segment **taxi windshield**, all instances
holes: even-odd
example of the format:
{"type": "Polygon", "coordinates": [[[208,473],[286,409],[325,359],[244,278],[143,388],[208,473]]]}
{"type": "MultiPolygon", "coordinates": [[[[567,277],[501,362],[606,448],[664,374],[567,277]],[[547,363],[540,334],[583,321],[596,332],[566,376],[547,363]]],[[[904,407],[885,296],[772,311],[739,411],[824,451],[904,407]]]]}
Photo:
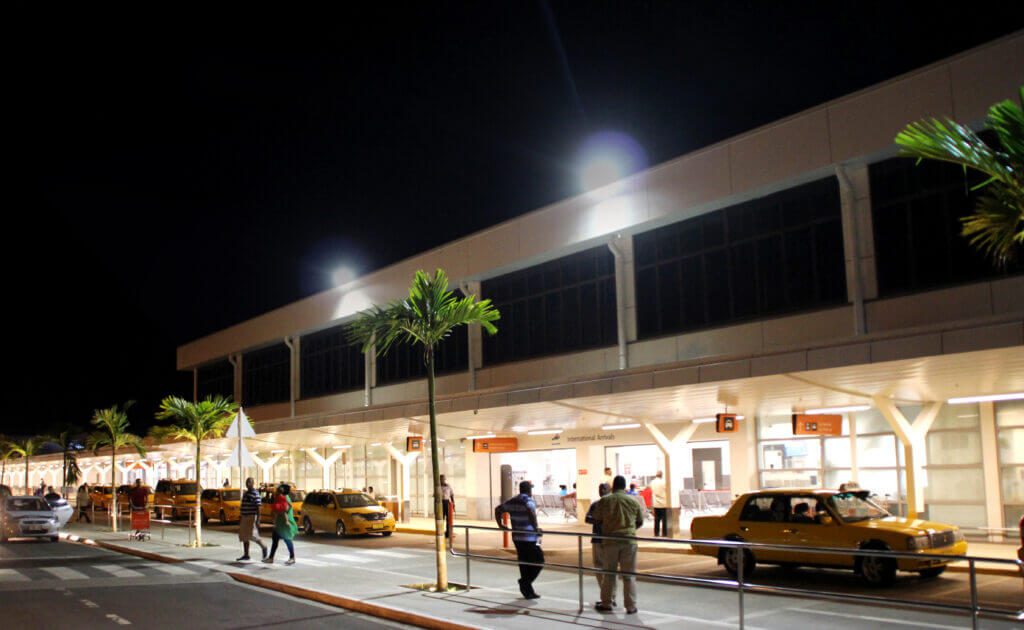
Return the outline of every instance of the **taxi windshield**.
{"type": "Polygon", "coordinates": [[[222,492],[223,500],[228,501],[236,501],[240,500],[241,493],[240,490],[227,490],[222,492]]]}
{"type": "Polygon", "coordinates": [[[377,506],[377,502],[372,499],[366,494],[358,493],[360,494],[341,494],[337,495],[339,506],[343,508],[353,508],[377,506]]]}
{"type": "Polygon", "coordinates": [[[176,494],[180,494],[184,495],[195,494],[197,489],[197,484],[193,483],[178,483],[174,485],[174,490],[176,494]]]}
{"type": "Polygon", "coordinates": [[[884,518],[890,516],[888,512],[872,502],[853,493],[840,493],[830,497],[827,501],[834,511],[846,522],[856,522],[884,518]]]}

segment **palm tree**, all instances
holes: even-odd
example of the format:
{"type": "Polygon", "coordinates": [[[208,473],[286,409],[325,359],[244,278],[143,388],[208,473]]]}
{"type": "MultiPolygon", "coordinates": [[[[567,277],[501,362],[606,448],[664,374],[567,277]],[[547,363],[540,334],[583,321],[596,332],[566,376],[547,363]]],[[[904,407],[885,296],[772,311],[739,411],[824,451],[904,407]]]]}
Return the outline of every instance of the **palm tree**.
{"type": "MultiPolygon", "coordinates": [[[[980,172],[987,178],[971,190],[983,190],[976,202],[973,214],[962,218],[962,233],[973,246],[991,258],[997,267],[1004,267],[1016,258],[1024,241],[1024,110],[1010,99],[991,105],[986,122],[998,140],[998,147],[989,146],[972,130],[951,120],[926,119],[911,123],[896,136],[895,142],[900,148],[900,155],[948,162],[980,172]]],[[[1019,90],[1019,98],[1024,103],[1024,85],[1019,90]]]]}
{"type": "Polygon", "coordinates": [[[21,456],[25,462],[25,492],[30,494],[29,479],[29,470],[30,458],[38,453],[40,449],[45,442],[45,439],[39,436],[34,436],[25,438],[12,440],[9,442],[12,452],[21,456]]]}
{"type": "Polygon", "coordinates": [[[87,446],[95,455],[103,448],[111,448],[111,512],[112,531],[117,531],[117,510],[116,457],[118,448],[129,447],[134,448],[140,456],[145,456],[146,449],[142,438],[128,431],[129,425],[127,411],[135,401],[128,401],[121,409],[116,404],[109,408],[95,411],[91,423],[97,430],[88,436],[87,446]]]}
{"type": "Polygon", "coordinates": [[[221,437],[230,425],[240,405],[218,395],[195,403],[175,396],[168,396],[161,403],[160,411],[156,414],[156,418],[162,420],[172,419],[175,423],[168,426],[156,427],[151,428],[150,435],[156,438],[186,439],[195,443],[196,512],[195,510],[196,546],[202,547],[201,532],[200,503],[201,488],[200,483],[201,457],[201,444],[203,440],[221,437]]]}
{"type": "Polygon", "coordinates": [[[382,307],[376,306],[363,312],[349,326],[349,337],[363,345],[363,353],[373,351],[381,355],[386,354],[393,344],[400,343],[422,347],[427,373],[433,483],[434,487],[435,545],[437,572],[437,591],[446,591],[448,586],[440,483],[435,402],[435,384],[434,363],[436,346],[451,334],[452,329],[462,325],[479,324],[490,334],[498,332],[494,322],[500,318],[499,312],[492,307],[490,300],[477,301],[474,295],[459,299],[448,288],[448,279],[443,269],[436,269],[433,279],[421,269],[415,273],[407,298],[395,301],[382,307]]]}
{"type": "Polygon", "coordinates": [[[47,443],[57,446],[62,451],[62,478],[62,493],[68,485],[73,485],[77,482],[80,471],[77,465],[77,451],[82,448],[81,438],[83,432],[77,427],[69,424],[65,424],[58,428],[58,432],[46,437],[47,443]],[[72,471],[74,471],[74,479],[70,479],[72,471]]]}
{"type": "Polygon", "coordinates": [[[16,454],[10,441],[4,436],[0,436],[0,461],[2,461],[2,465],[0,465],[0,484],[4,483],[6,479],[6,464],[9,458],[10,458],[16,454]]]}

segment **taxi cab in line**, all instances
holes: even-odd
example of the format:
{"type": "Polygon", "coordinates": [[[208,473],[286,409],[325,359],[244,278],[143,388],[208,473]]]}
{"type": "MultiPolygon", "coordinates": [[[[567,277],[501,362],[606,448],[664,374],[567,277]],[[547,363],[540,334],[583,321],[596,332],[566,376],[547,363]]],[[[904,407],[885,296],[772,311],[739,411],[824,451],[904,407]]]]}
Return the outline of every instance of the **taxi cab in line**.
{"type": "Polygon", "coordinates": [[[160,518],[167,518],[176,519],[180,517],[188,517],[190,509],[196,507],[196,496],[198,492],[198,485],[194,480],[184,479],[173,480],[166,479],[158,481],[153,497],[153,503],[160,518]]]}
{"type": "Polygon", "coordinates": [[[261,502],[260,511],[260,522],[265,525],[274,523],[274,515],[272,511],[272,507],[273,499],[276,488],[282,485],[288,485],[290,488],[289,497],[292,503],[293,516],[297,524],[301,526],[306,493],[302,490],[298,490],[295,484],[288,482],[279,482],[275,484],[261,484],[260,489],[261,502]]]}
{"type": "Polygon", "coordinates": [[[395,519],[392,513],[381,506],[367,494],[351,489],[344,489],[339,491],[325,490],[312,491],[306,496],[303,508],[302,528],[305,534],[310,535],[318,531],[333,531],[338,537],[350,534],[379,533],[384,536],[390,536],[395,530],[395,519]]]}
{"type": "Polygon", "coordinates": [[[211,518],[217,518],[221,523],[236,522],[240,520],[241,490],[237,488],[220,488],[216,489],[204,489],[201,494],[201,503],[202,519],[205,524],[211,518]]]}
{"type": "Polygon", "coordinates": [[[113,495],[112,492],[112,486],[106,485],[96,485],[98,486],[93,486],[89,494],[91,502],[96,509],[104,510],[109,508],[112,502],[113,495]]]}
{"type": "MultiPolygon", "coordinates": [[[[961,531],[955,526],[922,520],[895,517],[869,499],[869,492],[847,483],[838,490],[808,489],[773,489],[744,494],[738,498],[727,513],[721,516],[694,518],[690,529],[694,540],[727,540],[791,546],[895,551],[956,556],[966,554],[967,546],[961,531]]],[[[897,570],[919,573],[923,577],[935,577],[943,572],[950,560],[932,558],[900,559],[833,553],[813,553],[779,550],[744,549],[743,554],[744,578],[753,574],[755,563],[780,565],[788,567],[807,566],[851,568],[872,585],[888,585],[894,581],[897,570]]],[[[734,578],[737,574],[740,555],[737,550],[694,544],[694,552],[715,557],[734,578]]]]}

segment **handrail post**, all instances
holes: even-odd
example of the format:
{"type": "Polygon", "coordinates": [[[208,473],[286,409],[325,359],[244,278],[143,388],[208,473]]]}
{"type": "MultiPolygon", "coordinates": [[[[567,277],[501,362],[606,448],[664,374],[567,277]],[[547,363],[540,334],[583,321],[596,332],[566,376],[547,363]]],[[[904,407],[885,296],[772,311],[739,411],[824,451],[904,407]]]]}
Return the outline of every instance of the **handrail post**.
{"type": "Polygon", "coordinates": [[[577,536],[578,546],[578,584],[579,608],[578,612],[582,613],[584,608],[584,586],[583,557],[583,547],[582,543],[583,535],[577,536]]]}
{"type": "Polygon", "coordinates": [[[470,590],[470,541],[469,539],[470,535],[470,531],[467,526],[465,529],[464,527],[465,543],[466,567],[466,573],[465,584],[467,592],[470,590]]]}
{"type": "Polygon", "coordinates": [[[736,551],[738,558],[737,564],[738,602],[738,620],[740,630],[744,629],[744,590],[743,586],[744,580],[745,550],[741,547],[737,547],[736,551]]]}
{"type": "Polygon", "coordinates": [[[972,626],[974,630],[978,630],[979,614],[979,609],[977,587],[976,579],[975,562],[973,558],[969,559],[969,572],[970,586],[971,604],[972,626]]]}

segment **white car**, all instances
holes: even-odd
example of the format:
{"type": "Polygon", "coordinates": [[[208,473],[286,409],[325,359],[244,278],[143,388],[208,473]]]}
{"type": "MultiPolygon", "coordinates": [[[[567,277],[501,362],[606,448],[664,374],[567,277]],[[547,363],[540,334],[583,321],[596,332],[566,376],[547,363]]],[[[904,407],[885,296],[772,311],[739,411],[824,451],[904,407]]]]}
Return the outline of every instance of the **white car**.
{"type": "Polygon", "coordinates": [[[3,499],[0,505],[0,543],[5,543],[11,538],[36,537],[47,537],[52,542],[57,542],[59,538],[59,523],[58,518],[51,506],[41,497],[31,496],[11,496],[3,499]]]}
{"type": "Polygon", "coordinates": [[[71,506],[65,498],[57,498],[55,499],[45,499],[50,506],[58,520],[58,528],[63,528],[70,520],[74,514],[74,507],[71,506]]]}

